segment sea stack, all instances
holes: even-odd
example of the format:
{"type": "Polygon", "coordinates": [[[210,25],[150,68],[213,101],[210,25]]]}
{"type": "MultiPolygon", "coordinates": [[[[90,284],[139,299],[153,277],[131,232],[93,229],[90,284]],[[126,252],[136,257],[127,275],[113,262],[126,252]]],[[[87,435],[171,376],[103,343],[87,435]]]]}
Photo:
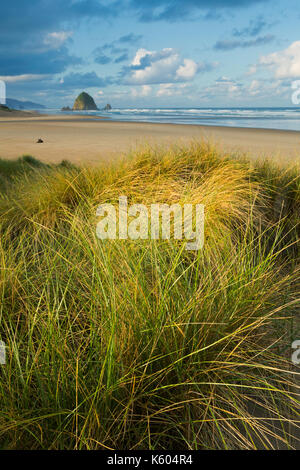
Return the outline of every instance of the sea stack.
{"type": "Polygon", "coordinates": [[[84,92],[82,92],[76,99],[74,103],[73,110],[98,110],[97,106],[93,98],[88,94],[84,92]]]}
{"type": "Polygon", "coordinates": [[[112,108],[110,104],[106,104],[106,105],[103,109],[106,111],[113,109],[112,108]]]}

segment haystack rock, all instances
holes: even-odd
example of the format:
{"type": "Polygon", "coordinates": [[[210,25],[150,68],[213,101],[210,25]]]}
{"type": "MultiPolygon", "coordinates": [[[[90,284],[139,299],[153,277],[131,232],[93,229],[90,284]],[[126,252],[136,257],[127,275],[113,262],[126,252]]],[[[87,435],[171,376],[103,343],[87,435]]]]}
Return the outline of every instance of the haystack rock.
{"type": "Polygon", "coordinates": [[[98,110],[97,106],[93,98],[88,94],[84,92],[82,92],[77,98],[75,101],[73,108],[73,110],[98,110]]]}

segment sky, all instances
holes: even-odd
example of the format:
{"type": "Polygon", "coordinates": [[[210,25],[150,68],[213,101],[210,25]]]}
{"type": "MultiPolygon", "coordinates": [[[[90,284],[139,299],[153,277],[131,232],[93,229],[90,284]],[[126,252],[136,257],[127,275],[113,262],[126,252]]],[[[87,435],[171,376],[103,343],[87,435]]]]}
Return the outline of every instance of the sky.
{"type": "Polygon", "coordinates": [[[292,83],[300,78],[300,0],[193,0],[12,0],[1,4],[0,53],[0,80],[6,81],[7,97],[23,100],[30,100],[54,108],[73,105],[74,100],[81,91],[91,93],[99,107],[109,103],[114,107],[243,107],[292,106],[292,83]]]}

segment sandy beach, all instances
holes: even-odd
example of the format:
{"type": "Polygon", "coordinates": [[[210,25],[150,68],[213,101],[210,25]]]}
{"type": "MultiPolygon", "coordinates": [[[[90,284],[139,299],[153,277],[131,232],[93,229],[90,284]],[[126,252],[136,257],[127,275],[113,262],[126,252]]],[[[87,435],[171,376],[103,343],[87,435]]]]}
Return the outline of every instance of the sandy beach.
{"type": "Polygon", "coordinates": [[[262,158],[268,157],[285,162],[294,161],[300,162],[300,132],[257,129],[191,125],[161,124],[126,122],[114,122],[95,117],[75,115],[67,116],[60,115],[52,116],[33,114],[14,115],[9,117],[5,114],[0,115],[0,158],[13,159],[26,154],[32,155],[44,162],[59,162],[64,159],[77,163],[96,163],[100,161],[115,158],[128,151],[146,143],[152,145],[158,144],[187,143],[194,139],[199,140],[203,139],[213,142],[226,151],[245,152],[251,157],[262,158]],[[35,143],[39,138],[43,140],[43,144],[35,143]]]}

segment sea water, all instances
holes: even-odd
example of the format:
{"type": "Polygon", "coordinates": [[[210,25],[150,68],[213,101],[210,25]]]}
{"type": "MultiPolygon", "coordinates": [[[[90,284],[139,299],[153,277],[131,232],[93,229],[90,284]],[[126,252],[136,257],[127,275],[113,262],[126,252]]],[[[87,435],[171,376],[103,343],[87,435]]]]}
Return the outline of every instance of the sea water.
{"type": "MultiPolygon", "coordinates": [[[[114,108],[109,111],[80,111],[75,114],[85,114],[91,116],[101,116],[108,120],[159,123],[186,124],[213,126],[274,129],[300,131],[300,107],[296,107],[284,108],[200,108],[196,107],[188,108],[114,108]]],[[[58,113],[66,115],[75,113],[61,113],[60,110],[49,109],[42,112],[53,114],[58,113]]]]}

